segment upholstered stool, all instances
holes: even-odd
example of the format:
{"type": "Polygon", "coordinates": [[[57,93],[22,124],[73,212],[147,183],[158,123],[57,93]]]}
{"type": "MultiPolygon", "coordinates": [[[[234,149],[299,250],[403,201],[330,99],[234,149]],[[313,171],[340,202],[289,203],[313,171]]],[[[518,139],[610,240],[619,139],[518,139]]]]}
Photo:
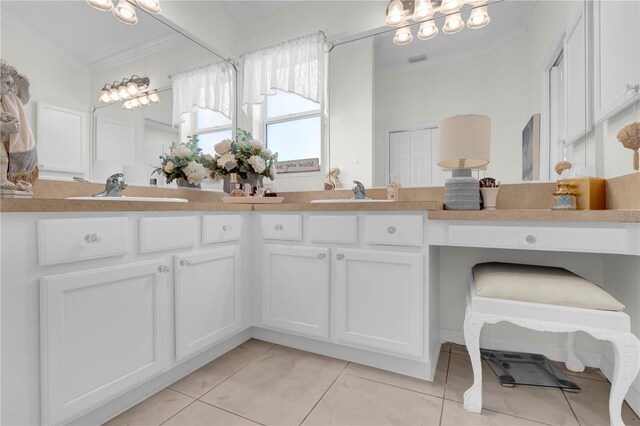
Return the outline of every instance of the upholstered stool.
{"type": "Polygon", "coordinates": [[[610,420],[612,425],[623,425],[621,414],[623,400],[631,384],[640,370],[640,340],[630,332],[630,317],[622,311],[625,307],[597,285],[562,268],[499,263],[485,263],[474,266],[468,296],[464,327],[464,335],[474,374],[474,384],[464,393],[464,407],[467,411],[480,413],[482,408],[482,372],[479,343],[481,328],[486,323],[492,324],[503,321],[539,331],[568,333],[566,366],[571,371],[582,371],[584,366],[574,353],[573,343],[576,331],[583,331],[600,340],[606,340],[612,343],[615,355],[614,371],[609,401],[610,420]]]}

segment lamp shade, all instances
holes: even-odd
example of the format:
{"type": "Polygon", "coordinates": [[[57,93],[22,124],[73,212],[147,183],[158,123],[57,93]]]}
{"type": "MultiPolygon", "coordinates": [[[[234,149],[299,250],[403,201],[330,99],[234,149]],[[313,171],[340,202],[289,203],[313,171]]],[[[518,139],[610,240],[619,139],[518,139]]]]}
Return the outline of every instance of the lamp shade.
{"type": "Polygon", "coordinates": [[[466,168],[477,169],[489,163],[490,156],[491,120],[488,116],[468,114],[450,117],[442,121],[439,126],[438,145],[438,165],[445,168],[466,168]]]}

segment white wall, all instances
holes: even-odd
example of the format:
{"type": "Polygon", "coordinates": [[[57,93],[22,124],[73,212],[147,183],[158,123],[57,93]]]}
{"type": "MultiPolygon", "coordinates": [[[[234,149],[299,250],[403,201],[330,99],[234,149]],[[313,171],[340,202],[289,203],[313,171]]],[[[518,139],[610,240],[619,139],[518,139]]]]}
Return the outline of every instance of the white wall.
{"type": "Polygon", "coordinates": [[[527,83],[526,38],[522,36],[490,52],[439,64],[409,67],[398,70],[377,73],[375,77],[375,120],[374,143],[375,174],[374,185],[385,185],[386,138],[390,130],[420,126],[437,125],[441,120],[450,116],[469,113],[486,115],[492,118],[491,159],[486,175],[504,182],[521,182],[522,131],[531,116],[527,110],[527,83]]]}
{"type": "Polygon", "coordinates": [[[373,84],[373,41],[372,38],[336,47],[331,54],[329,75],[331,83],[329,87],[330,117],[330,166],[341,168],[340,178],[344,187],[351,188],[353,179],[360,181],[367,187],[371,187],[373,183],[373,148],[371,142],[373,138],[373,105],[374,101],[373,84]]]}
{"type": "Polygon", "coordinates": [[[617,134],[622,128],[629,124],[636,122],[640,122],[640,102],[637,102],[611,118],[604,121],[598,125],[589,137],[595,139],[597,145],[598,171],[598,176],[609,178],[627,174],[635,172],[633,168],[633,151],[626,148],[618,141],[617,134]]]}
{"type": "MultiPolygon", "coordinates": [[[[89,97],[90,78],[88,69],[74,64],[62,56],[42,47],[42,45],[9,27],[3,22],[1,27],[2,49],[2,58],[30,79],[31,99],[25,106],[25,112],[37,143],[38,139],[36,128],[36,114],[38,102],[51,104],[88,113],[90,104],[89,97]]],[[[44,178],[69,179],[78,172],[71,174],[46,170],[46,163],[45,168],[41,168],[40,176],[44,178]]],[[[90,141],[88,125],[85,137],[84,162],[86,168],[88,168],[90,151],[90,141]]]]}

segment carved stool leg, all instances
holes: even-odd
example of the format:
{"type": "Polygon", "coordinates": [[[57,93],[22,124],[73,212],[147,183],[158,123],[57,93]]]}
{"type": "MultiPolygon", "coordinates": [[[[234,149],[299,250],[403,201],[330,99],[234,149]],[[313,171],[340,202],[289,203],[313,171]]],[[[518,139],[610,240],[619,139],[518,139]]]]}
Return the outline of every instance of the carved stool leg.
{"type": "Polygon", "coordinates": [[[482,407],[482,368],[479,344],[480,334],[484,321],[481,316],[475,314],[467,309],[464,325],[464,337],[471,361],[473,371],[474,379],[473,385],[464,393],[464,409],[470,412],[477,413],[481,413],[482,407]]]}
{"type": "Polygon", "coordinates": [[[574,351],[575,332],[569,332],[567,337],[566,356],[565,366],[568,369],[575,372],[580,372],[584,371],[585,367],[581,360],[577,357],[574,351]]]}
{"type": "Polygon", "coordinates": [[[624,425],[621,415],[623,400],[631,384],[635,379],[640,369],[640,342],[632,333],[623,333],[619,336],[616,336],[609,339],[613,344],[615,356],[615,361],[613,377],[609,400],[609,412],[611,425],[624,425]]]}

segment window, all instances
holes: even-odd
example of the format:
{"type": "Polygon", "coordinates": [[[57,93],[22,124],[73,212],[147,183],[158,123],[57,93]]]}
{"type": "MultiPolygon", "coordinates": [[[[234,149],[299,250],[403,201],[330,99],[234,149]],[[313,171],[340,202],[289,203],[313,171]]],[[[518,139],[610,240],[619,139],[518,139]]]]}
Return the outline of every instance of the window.
{"type": "Polygon", "coordinates": [[[232,120],[219,112],[197,107],[195,107],[195,111],[190,115],[193,122],[193,133],[198,135],[199,148],[202,148],[204,154],[215,154],[214,145],[225,139],[232,139],[232,120]]]}
{"type": "Polygon", "coordinates": [[[322,162],[322,129],[321,108],[320,103],[312,101],[295,94],[277,90],[275,94],[267,97],[264,115],[264,129],[265,141],[267,148],[279,154],[278,161],[284,161],[317,158],[322,162]]]}

